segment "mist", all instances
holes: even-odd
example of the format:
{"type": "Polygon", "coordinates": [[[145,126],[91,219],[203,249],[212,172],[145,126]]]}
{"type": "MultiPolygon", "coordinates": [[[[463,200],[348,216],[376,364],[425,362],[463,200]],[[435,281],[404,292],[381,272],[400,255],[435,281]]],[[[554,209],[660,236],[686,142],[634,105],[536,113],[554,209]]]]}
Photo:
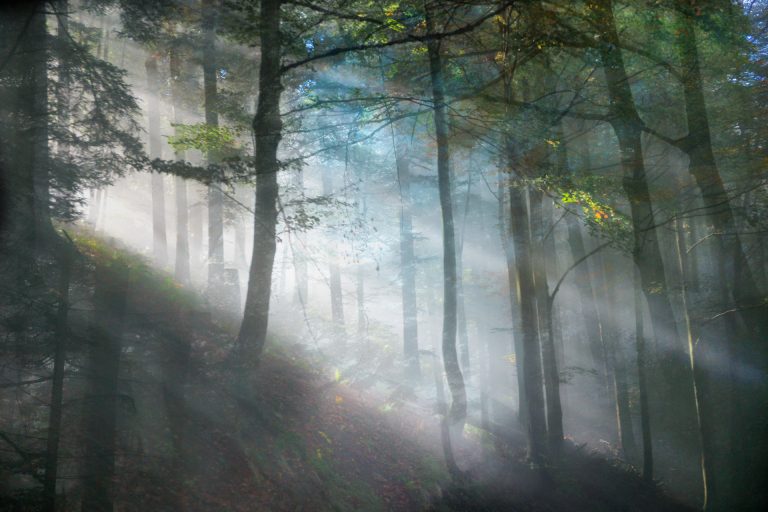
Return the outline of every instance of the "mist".
{"type": "Polygon", "coordinates": [[[766,255],[765,4],[658,2],[321,2],[183,0],[55,0],[0,8],[0,169],[3,175],[0,263],[0,511],[506,510],[764,510],[767,500],[766,255]]]}

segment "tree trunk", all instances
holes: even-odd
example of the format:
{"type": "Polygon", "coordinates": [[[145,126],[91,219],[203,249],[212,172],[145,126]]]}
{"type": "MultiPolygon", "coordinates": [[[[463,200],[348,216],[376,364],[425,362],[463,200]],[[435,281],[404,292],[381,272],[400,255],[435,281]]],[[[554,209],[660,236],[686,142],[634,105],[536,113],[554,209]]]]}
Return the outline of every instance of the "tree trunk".
{"type": "MultiPolygon", "coordinates": [[[[295,276],[295,284],[296,288],[294,298],[296,303],[301,305],[302,307],[306,306],[308,299],[308,271],[307,258],[304,249],[303,238],[299,232],[294,236],[295,242],[291,244],[292,259],[295,276]]],[[[301,196],[302,200],[304,199],[304,184],[303,173],[300,169],[295,176],[295,185],[301,196]]]]}
{"type": "Polygon", "coordinates": [[[599,47],[611,103],[610,121],[618,139],[623,177],[622,185],[629,203],[634,238],[632,256],[639,273],[640,285],[649,307],[658,364],[653,366],[658,379],[652,379],[664,399],[653,402],[659,413],[656,420],[661,427],[658,432],[667,442],[686,443],[690,449],[692,440],[686,433],[696,426],[691,369],[686,356],[687,347],[679,340],[675,316],[670,299],[646,172],[641,138],[643,125],[636,109],[619,44],[610,0],[600,0],[593,9],[602,32],[602,43],[599,47]]]}
{"type": "Polygon", "coordinates": [[[547,431],[549,445],[553,454],[558,452],[563,440],[562,408],[560,398],[560,384],[553,332],[553,303],[550,299],[548,282],[546,270],[546,256],[544,248],[545,240],[548,228],[543,212],[544,208],[544,193],[540,190],[532,190],[529,195],[531,224],[533,235],[531,243],[534,256],[533,265],[533,271],[536,290],[536,305],[538,317],[538,331],[541,347],[546,404],[547,431]]]}
{"type": "Polygon", "coordinates": [[[547,433],[542,385],[542,364],[536,313],[536,290],[534,278],[529,218],[526,203],[525,191],[516,184],[510,184],[509,190],[510,204],[510,228],[514,245],[520,302],[523,357],[522,370],[526,395],[527,417],[528,457],[535,463],[540,463],[545,450],[547,433]]]}
{"type": "MultiPolygon", "coordinates": [[[[727,505],[758,509],[768,506],[768,493],[759,476],[768,472],[766,450],[756,448],[765,445],[764,440],[768,430],[765,426],[765,402],[768,392],[764,379],[749,379],[737,376],[733,380],[704,375],[713,370],[710,364],[722,365],[718,355],[728,357],[728,367],[749,368],[757,374],[765,375],[768,361],[764,340],[768,331],[768,305],[757,284],[738,233],[738,228],[728,192],[718,169],[714,155],[697,45],[695,13],[684,10],[678,17],[676,32],[683,77],[682,82],[688,134],[680,146],[689,156],[689,170],[701,192],[707,229],[713,236],[703,240],[718,264],[711,277],[715,284],[711,288],[719,297],[713,299],[720,311],[735,310],[732,314],[724,315],[701,331],[700,352],[711,352],[702,355],[709,363],[693,365],[700,378],[699,413],[714,413],[714,418],[699,418],[706,423],[722,420],[722,411],[713,405],[700,403],[711,398],[713,384],[731,394],[728,402],[741,410],[728,415],[733,423],[731,435],[736,442],[716,453],[704,454],[704,460],[721,459],[725,465],[716,471],[705,471],[707,481],[708,507],[715,510],[726,506],[723,484],[715,484],[714,480],[729,477],[734,486],[730,494],[742,501],[737,503],[729,499],[727,505]],[[724,462],[729,456],[735,461],[732,465],[724,462]]],[[[704,443],[711,449],[719,444],[707,438],[704,443]]]]}
{"type": "Polygon", "coordinates": [[[357,312],[357,335],[359,340],[367,340],[367,323],[365,305],[365,276],[363,267],[361,263],[358,263],[356,274],[356,290],[357,312]]]}
{"type": "Polygon", "coordinates": [[[408,378],[418,379],[420,375],[417,311],[416,284],[416,271],[412,222],[411,172],[406,148],[396,148],[396,167],[401,207],[400,212],[400,233],[401,287],[403,323],[403,352],[406,363],[406,374],[408,378]]]}
{"type": "Polygon", "coordinates": [[[599,271],[603,274],[604,286],[604,313],[601,317],[603,338],[606,342],[607,352],[614,390],[616,422],[620,448],[625,460],[634,465],[639,459],[634,433],[634,427],[631,414],[627,377],[628,367],[617,320],[618,316],[616,309],[617,300],[616,293],[616,284],[612,283],[611,274],[606,264],[606,256],[601,252],[596,255],[600,264],[599,271]]]}
{"type": "MultiPolygon", "coordinates": [[[[182,177],[175,177],[176,221],[175,279],[186,286],[190,281],[189,252],[189,239],[188,235],[189,229],[186,183],[182,177]]],[[[171,90],[174,121],[178,125],[183,122],[181,102],[181,72],[181,56],[176,48],[172,47],[169,53],[170,59],[171,90]]],[[[175,161],[184,161],[185,157],[184,152],[177,150],[174,154],[175,161]]]]}
{"type": "Polygon", "coordinates": [[[249,364],[258,363],[266,339],[271,291],[271,280],[276,248],[277,209],[276,204],[279,191],[277,177],[280,165],[276,155],[282,134],[282,121],[280,116],[281,78],[281,53],[280,16],[281,0],[262,0],[260,8],[261,30],[261,57],[259,81],[259,95],[257,111],[253,121],[255,144],[256,197],[254,213],[254,241],[244,315],[237,341],[249,364]]]}
{"type": "Polygon", "coordinates": [[[653,478],[653,448],[646,374],[646,354],[642,300],[643,296],[642,279],[639,270],[634,268],[634,276],[635,319],[636,323],[635,327],[638,374],[638,379],[643,455],[643,462],[642,473],[643,479],[650,482],[653,478]]]}
{"type": "MultiPolygon", "coordinates": [[[[512,324],[512,343],[510,348],[514,350],[518,393],[518,417],[520,425],[525,429],[527,428],[527,407],[524,372],[522,371],[524,358],[521,310],[521,301],[518,283],[518,270],[515,255],[515,249],[511,223],[505,222],[506,214],[505,199],[506,193],[504,182],[504,174],[499,171],[497,191],[498,195],[498,220],[500,237],[506,260],[510,303],[510,317],[512,324]]],[[[492,360],[503,358],[504,353],[495,355],[492,360]]]]}
{"type": "MultiPolygon", "coordinates": [[[[158,69],[158,54],[152,54],[145,62],[148,91],[147,99],[148,121],[149,155],[150,159],[162,158],[162,146],[160,136],[160,110],[157,96],[161,90],[161,82],[158,69]]],[[[153,228],[153,252],[155,264],[161,268],[165,267],[167,263],[167,251],[164,180],[161,174],[152,171],[151,178],[152,210],[153,228]]]]}
{"type": "Polygon", "coordinates": [[[467,189],[461,226],[457,252],[457,303],[458,311],[457,318],[458,340],[459,352],[462,370],[466,378],[470,379],[470,360],[469,339],[467,327],[463,280],[464,265],[463,262],[463,255],[464,241],[466,233],[466,226],[470,203],[470,197],[472,181],[472,169],[470,168],[467,174],[467,189]]]}
{"type": "MultiPolygon", "coordinates": [[[[456,345],[457,323],[457,278],[455,233],[452,200],[451,173],[449,156],[448,125],[445,103],[444,81],[439,42],[432,39],[428,44],[434,120],[437,146],[437,163],[438,185],[442,218],[443,242],[443,273],[444,295],[442,344],[443,358],[447,379],[452,398],[449,414],[451,423],[463,424],[466,417],[467,406],[465,385],[458,359],[456,345]]],[[[426,16],[428,33],[434,32],[434,23],[428,8],[426,16]]]]}
{"type": "Polygon", "coordinates": [[[59,284],[58,290],[59,300],[57,309],[56,328],[54,338],[55,346],[53,364],[52,386],[47,441],[44,481],[44,511],[49,512],[56,512],[56,495],[58,456],[61,433],[64,379],[64,368],[66,361],[66,348],[68,337],[69,292],[72,257],[71,248],[65,247],[61,250],[59,284]]]}
{"type": "Polygon", "coordinates": [[[83,493],[81,508],[82,512],[111,512],[113,508],[113,486],[120,354],[128,281],[128,267],[117,261],[109,265],[99,263],[96,268],[94,302],[96,310],[89,360],[88,386],[89,396],[85,398],[84,413],[84,438],[86,442],[82,469],[83,493]]]}
{"type": "MultiPolygon", "coordinates": [[[[330,248],[329,279],[330,296],[331,300],[332,319],[336,330],[337,341],[342,344],[345,342],[343,301],[340,270],[337,260],[337,256],[335,248],[330,248]]],[[[322,176],[323,194],[328,198],[332,197],[334,192],[333,177],[328,168],[322,169],[322,176]]]]}
{"type": "MultiPolygon", "coordinates": [[[[205,122],[208,126],[218,127],[219,123],[217,107],[217,88],[215,43],[216,37],[216,0],[203,0],[202,5],[203,57],[202,63],[203,74],[205,122]]],[[[213,184],[208,187],[208,291],[215,302],[221,297],[219,288],[222,282],[224,265],[223,220],[223,194],[218,184],[213,184]]],[[[215,149],[206,155],[208,163],[216,164],[218,160],[215,149]]]]}
{"type": "Polygon", "coordinates": [[[682,220],[676,219],[676,252],[681,279],[681,295],[687,339],[689,347],[689,360],[693,377],[693,383],[696,408],[697,432],[701,449],[700,467],[702,480],[702,510],[717,510],[721,507],[718,480],[714,462],[716,455],[715,441],[712,430],[712,422],[715,418],[714,411],[707,409],[713,405],[710,394],[710,385],[707,373],[702,371],[701,362],[712,363],[701,356],[702,349],[697,350],[697,342],[699,329],[692,324],[688,300],[688,283],[692,268],[692,260],[687,252],[687,244],[685,240],[685,232],[682,220]]]}

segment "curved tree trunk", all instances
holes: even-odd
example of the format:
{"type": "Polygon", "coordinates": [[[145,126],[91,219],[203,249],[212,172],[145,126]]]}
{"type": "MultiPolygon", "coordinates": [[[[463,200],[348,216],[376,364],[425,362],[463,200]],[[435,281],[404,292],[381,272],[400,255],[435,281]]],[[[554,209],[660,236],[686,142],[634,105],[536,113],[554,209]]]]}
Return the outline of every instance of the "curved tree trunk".
{"type": "MultiPolygon", "coordinates": [[[[435,129],[437,148],[437,163],[438,185],[442,218],[443,240],[443,273],[444,297],[442,348],[446,375],[452,398],[449,415],[452,422],[463,423],[466,416],[467,403],[464,381],[459,363],[456,345],[457,323],[457,280],[455,232],[452,199],[451,175],[449,155],[448,124],[445,103],[444,81],[439,43],[432,39],[428,45],[435,129]]],[[[433,20],[427,11],[427,30],[431,33],[434,29],[433,20]]]]}
{"type": "Polygon", "coordinates": [[[245,356],[247,364],[257,364],[266,340],[270,302],[272,273],[276,248],[277,200],[279,191],[277,177],[280,165],[276,155],[282,135],[282,122],[279,108],[282,89],[281,78],[281,57],[280,16],[281,0],[262,0],[260,9],[261,29],[261,57],[259,83],[259,96],[256,114],[253,121],[255,145],[256,199],[254,211],[254,240],[244,314],[237,342],[241,352],[245,356]]]}

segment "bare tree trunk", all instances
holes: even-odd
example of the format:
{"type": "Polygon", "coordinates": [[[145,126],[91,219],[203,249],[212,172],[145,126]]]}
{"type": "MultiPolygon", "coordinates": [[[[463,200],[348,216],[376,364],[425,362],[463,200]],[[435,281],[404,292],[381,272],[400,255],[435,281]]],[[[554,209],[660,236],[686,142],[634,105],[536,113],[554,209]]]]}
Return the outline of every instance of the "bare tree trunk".
{"type": "Polygon", "coordinates": [[[528,435],[528,456],[535,463],[540,463],[545,450],[547,433],[542,385],[542,364],[538,333],[536,311],[536,291],[534,278],[529,218],[526,203],[525,191],[516,184],[511,184],[509,188],[510,206],[510,227],[514,245],[520,302],[523,353],[522,370],[526,395],[527,417],[526,427],[528,435]]]}
{"type": "MultiPolygon", "coordinates": [[[[147,100],[148,120],[149,158],[162,158],[162,146],[160,136],[160,111],[157,96],[161,90],[161,83],[158,68],[158,54],[151,54],[145,62],[148,91],[147,100]]],[[[151,179],[153,234],[153,252],[155,264],[161,268],[167,265],[167,251],[164,180],[161,174],[152,172],[151,179]]]]}
{"type": "Polygon", "coordinates": [[[406,148],[396,148],[396,167],[399,186],[401,207],[400,216],[400,234],[401,286],[403,325],[403,352],[406,363],[406,375],[412,379],[418,379],[420,375],[417,311],[416,284],[416,272],[412,220],[411,174],[408,155],[406,148]]]}
{"type": "MultiPolygon", "coordinates": [[[[218,184],[213,184],[208,187],[208,290],[213,301],[218,303],[222,298],[220,288],[223,280],[224,260],[223,194],[218,184]]],[[[205,120],[207,126],[218,127],[219,123],[217,105],[217,88],[215,43],[216,37],[216,0],[203,0],[202,5],[203,59],[202,58],[205,120]]],[[[209,163],[217,163],[218,159],[215,150],[209,152],[206,156],[209,163]]]]}
{"type": "Polygon", "coordinates": [[[598,271],[602,272],[605,283],[604,306],[604,315],[601,315],[603,338],[606,342],[610,369],[613,381],[616,421],[620,447],[626,461],[633,464],[637,462],[639,456],[635,440],[633,423],[631,413],[627,377],[628,367],[619,329],[618,329],[616,305],[616,285],[606,264],[606,255],[601,252],[596,255],[600,264],[598,271]]]}
{"type": "Polygon", "coordinates": [[[599,49],[611,103],[611,123],[618,140],[623,176],[622,186],[628,199],[633,230],[633,260],[639,272],[640,284],[648,305],[652,322],[654,347],[659,357],[643,371],[653,368],[656,376],[652,381],[665,399],[653,402],[659,413],[654,417],[661,427],[657,432],[665,441],[690,444],[693,440],[685,433],[695,428],[696,422],[691,370],[686,355],[687,346],[681,342],[670,298],[646,171],[641,137],[643,125],[636,108],[621,52],[610,0],[601,0],[593,6],[597,25],[602,29],[599,49]]]}
{"type": "Polygon", "coordinates": [[[635,267],[634,272],[635,313],[636,325],[635,329],[638,373],[638,379],[643,457],[642,477],[647,481],[651,481],[653,477],[653,449],[650,413],[649,409],[646,370],[646,354],[642,300],[643,296],[642,280],[639,270],[635,267]]]}
{"type": "MultiPolygon", "coordinates": [[[[463,425],[467,412],[467,401],[464,380],[459,363],[456,345],[457,323],[457,277],[455,232],[453,212],[447,114],[445,104],[445,89],[439,41],[430,40],[427,45],[429,58],[434,120],[437,149],[437,167],[439,195],[442,216],[443,254],[443,279],[444,293],[442,343],[443,362],[452,399],[450,408],[443,417],[441,423],[441,434],[444,454],[449,472],[455,479],[462,474],[455,461],[451,444],[449,424],[463,425]]],[[[429,7],[425,5],[427,32],[432,33],[435,29],[433,17],[429,7]]]]}
{"type": "Polygon", "coordinates": [[[542,190],[534,190],[529,193],[530,211],[530,219],[533,235],[531,242],[534,257],[533,270],[536,292],[536,305],[538,317],[538,331],[541,347],[546,404],[547,431],[549,444],[552,454],[558,453],[563,440],[562,408],[560,398],[560,384],[553,332],[553,303],[549,295],[549,289],[546,271],[546,257],[544,248],[547,225],[543,214],[544,204],[544,196],[542,190]]]}
{"type": "MultiPolygon", "coordinates": [[[[500,237],[506,260],[507,268],[512,328],[512,347],[514,350],[517,382],[518,388],[518,418],[521,426],[525,429],[527,428],[527,406],[524,374],[522,370],[524,358],[521,310],[521,301],[519,293],[519,282],[511,222],[509,224],[505,221],[507,213],[505,203],[506,192],[503,173],[499,171],[497,192],[498,196],[498,220],[500,237]]],[[[492,360],[497,358],[501,359],[502,354],[497,354],[492,360]]]]}
{"type": "Polygon", "coordinates": [[[256,364],[260,358],[266,338],[270,303],[272,272],[276,250],[277,200],[279,191],[277,177],[279,166],[277,152],[282,133],[282,121],[280,116],[281,78],[281,55],[280,16],[281,0],[262,0],[260,8],[261,31],[260,38],[262,51],[259,80],[259,96],[257,110],[253,123],[255,142],[256,199],[254,213],[254,241],[244,315],[237,341],[249,364],[256,364]]]}
{"type": "MultiPolygon", "coordinates": [[[[733,310],[701,330],[700,353],[708,363],[694,365],[694,378],[698,372],[699,391],[697,395],[700,419],[708,436],[708,423],[722,419],[722,410],[713,404],[703,404],[703,400],[712,399],[713,385],[719,389],[717,393],[729,394],[728,402],[734,410],[729,414],[732,444],[702,456],[709,466],[715,458],[721,460],[723,465],[716,470],[707,471],[703,466],[708,496],[704,506],[716,510],[728,506],[757,510],[768,505],[768,494],[760,476],[768,471],[766,450],[756,448],[765,446],[765,402],[768,390],[764,379],[724,378],[706,374],[721,356],[728,357],[728,367],[750,367],[757,373],[765,374],[768,363],[768,351],[765,347],[765,338],[768,333],[768,304],[756,281],[738,233],[738,228],[728,192],[718,169],[714,154],[699,59],[696,16],[691,7],[683,7],[678,16],[676,31],[678,51],[682,66],[682,83],[687,121],[688,135],[676,145],[689,155],[689,170],[701,192],[709,237],[702,240],[717,262],[717,268],[711,277],[715,282],[712,288],[719,297],[713,299],[721,311],[733,310]],[[734,487],[727,492],[723,481],[728,479],[734,487]],[[704,413],[715,415],[710,418],[701,418],[704,413]],[[735,496],[738,501],[727,499],[727,495],[735,496]]],[[[710,439],[704,439],[704,449],[716,450],[719,444],[710,439]]]]}
{"type": "Polygon", "coordinates": [[[457,318],[458,340],[459,352],[462,370],[468,380],[470,376],[470,360],[469,339],[467,327],[465,303],[463,279],[464,268],[463,259],[463,255],[464,241],[466,233],[466,224],[469,211],[472,180],[472,169],[470,168],[467,174],[467,189],[458,244],[457,255],[457,301],[458,311],[457,318]]]}
{"type": "Polygon", "coordinates": [[[715,439],[712,430],[712,423],[715,411],[707,409],[713,405],[710,394],[710,384],[707,373],[702,371],[701,364],[707,365],[713,363],[702,356],[702,352],[709,354],[706,350],[697,349],[698,330],[691,321],[690,307],[688,303],[688,287],[689,277],[695,269],[692,265],[692,260],[687,250],[684,225],[681,219],[676,219],[676,252],[681,279],[681,297],[683,308],[687,340],[689,347],[689,360],[693,377],[693,384],[696,404],[697,432],[701,449],[700,465],[702,481],[702,510],[718,510],[720,498],[720,490],[714,462],[716,455],[715,439]]]}
{"type": "MultiPolygon", "coordinates": [[[[337,341],[342,344],[345,342],[345,327],[340,269],[337,260],[337,255],[334,248],[331,248],[329,255],[331,259],[329,266],[329,283],[332,313],[332,317],[336,331],[337,341]]],[[[333,177],[328,169],[324,168],[322,171],[322,177],[323,193],[326,197],[330,197],[334,194],[333,177]]]]}
{"type": "Polygon", "coordinates": [[[362,264],[358,264],[356,274],[356,290],[357,312],[357,335],[359,340],[366,340],[367,336],[367,319],[365,305],[365,276],[362,264]]]}
{"type": "MultiPolygon", "coordinates": [[[[308,270],[307,257],[304,250],[303,243],[303,238],[299,232],[294,237],[295,241],[291,246],[292,258],[295,276],[295,284],[296,288],[294,298],[296,303],[305,306],[308,300],[308,270]]],[[[304,197],[304,184],[303,173],[300,169],[295,176],[295,185],[299,192],[303,200],[304,197]]]]}
{"type": "Polygon", "coordinates": [[[64,372],[68,331],[69,293],[72,256],[70,247],[65,247],[61,250],[59,284],[58,288],[59,300],[57,311],[55,337],[51,398],[48,426],[44,481],[44,511],[49,512],[56,512],[56,494],[59,446],[60,444],[63,404],[64,372]]]}
{"type": "MultiPolygon", "coordinates": [[[[188,235],[189,229],[187,196],[186,183],[182,177],[175,177],[176,225],[175,276],[176,280],[183,284],[189,284],[190,280],[189,253],[189,240],[188,235]]],[[[176,48],[172,47],[169,52],[173,114],[175,123],[179,124],[183,122],[181,102],[181,56],[176,48]]],[[[174,156],[176,161],[183,161],[185,157],[184,152],[176,150],[174,156]]]]}

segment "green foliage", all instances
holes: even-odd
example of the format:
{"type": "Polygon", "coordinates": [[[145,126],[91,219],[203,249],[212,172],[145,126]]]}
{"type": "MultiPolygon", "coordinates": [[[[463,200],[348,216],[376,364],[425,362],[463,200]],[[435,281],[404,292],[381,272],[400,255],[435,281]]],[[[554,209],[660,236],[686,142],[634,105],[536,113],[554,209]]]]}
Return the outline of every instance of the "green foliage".
{"type": "Polygon", "coordinates": [[[189,125],[181,124],[173,124],[176,133],[168,138],[169,144],[177,150],[185,150],[196,149],[206,154],[231,152],[236,149],[238,144],[237,138],[240,134],[231,128],[224,126],[215,126],[203,123],[189,125]]]}
{"type": "Polygon", "coordinates": [[[152,268],[144,258],[115,246],[114,242],[110,242],[103,239],[83,228],[78,228],[73,237],[74,242],[82,254],[86,256],[92,264],[101,265],[115,271],[127,273],[128,283],[141,297],[142,302],[147,306],[171,303],[183,309],[191,309],[199,306],[199,300],[192,290],[185,288],[170,276],[152,268]]]}

